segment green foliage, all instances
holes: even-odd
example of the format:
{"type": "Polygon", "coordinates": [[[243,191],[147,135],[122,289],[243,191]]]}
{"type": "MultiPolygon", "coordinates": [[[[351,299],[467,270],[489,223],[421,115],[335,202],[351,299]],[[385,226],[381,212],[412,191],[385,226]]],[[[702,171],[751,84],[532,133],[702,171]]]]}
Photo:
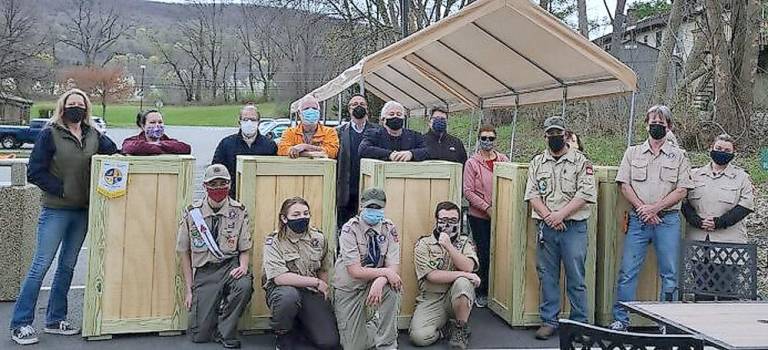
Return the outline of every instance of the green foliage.
{"type": "Polygon", "coordinates": [[[630,10],[635,10],[637,15],[637,19],[642,19],[654,16],[661,14],[668,13],[671,9],[671,5],[670,1],[664,0],[643,0],[632,3],[629,7],[630,10]]]}

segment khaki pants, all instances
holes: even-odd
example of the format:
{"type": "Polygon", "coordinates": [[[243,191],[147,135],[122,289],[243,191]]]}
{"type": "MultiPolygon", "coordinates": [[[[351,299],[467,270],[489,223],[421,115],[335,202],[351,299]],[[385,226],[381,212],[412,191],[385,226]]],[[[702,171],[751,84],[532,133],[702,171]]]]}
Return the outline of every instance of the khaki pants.
{"type": "Polygon", "coordinates": [[[208,263],[202,267],[196,269],[194,276],[192,306],[190,311],[188,332],[193,342],[211,342],[216,334],[226,340],[237,339],[237,329],[238,321],[250,300],[253,289],[252,284],[253,277],[250,272],[238,280],[230,276],[230,272],[240,264],[237,258],[233,258],[219,264],[213,263],[208,263]]]}
{"type": "Polygon", "coordinates": [[[334,293],[334,301],[339,332],[342,347],[346,350],[389,349],[397,349],[397,339],[398,335],[397,324],[397,318],[400,308],[401,296],[397,291],[393,291],[388,284],[383,287],[382,300],[381,304],[372,308],[365,305],[369,288],[353,291],[348,291],[336,289],[334,293]]]}
{"type": "Polygon", "coordinates": [[[412,318],[409,331],[411,341],[414,345],[421,346],[428,346],[438,341],[440,337],[439,330],[447,323],[449,316],[453,316],[453,303],[462,296],[465,296],[468,300],[470,307],[473,305],[475,297],[475,288],[471,281],[465,278],[461,277],[455,280],[448,291],[444,293],[422,292],[417,298],[417,305],[412,318]]]}

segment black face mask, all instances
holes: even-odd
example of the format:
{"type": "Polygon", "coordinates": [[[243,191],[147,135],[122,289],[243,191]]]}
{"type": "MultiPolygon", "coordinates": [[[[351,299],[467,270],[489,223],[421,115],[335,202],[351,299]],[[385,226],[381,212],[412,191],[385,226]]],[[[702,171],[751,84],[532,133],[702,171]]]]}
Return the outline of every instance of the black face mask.
{"type": "Polygon", "coordinates": [[[436,227],[433,230],[433,234],[436,239],[439,239],[440,233],[444,232],[450,236],[452,242],[458,233],[460,224],[437,223],[436,227]]]}
{"type": "Polygon", "coordinates": [[[299,219],[289,219],[286,224],[293,232],[301,234],[306,232],[308,228],[310,220],[309,218],[301,218],[299,219]]]}
{"type": "Polygon", "coordinates": [[[734,157],[733,153],[724,152],[724,151],[711,150],[710,152],[710,156],[714,163],[721,166],[727,165],[734,157]]]}
{"type": "Polygon", "coordinates": [[[547,137],[548,141],[548,146],[552,152],[556,153],[561,151],[565,146],[565,141],[564,136],[560,135],[561,136],[549,136],[547,137]]]}
{"type": "Polygon", "coordinates": [[[352,116],[356,119],[363,119],[367,114],[367,110],[366,108],[361,106],[356,106],[352,111],[352,116]]]}
{"type": "Polygon", "coordinates": [[[658,140],[659,140],[665,137],[667,133],[667,130],[665,126],[660,124],[650,124],[649,129],[649,134],[653,139],[658,140]]]}
{"type": "Polygon", "coordinates": [[[387,127],[391,129],[396,131],[402,129],[404,124],[404,119],[402,118],[389,118],[391,119],[387,119],[385,123],[387,127]]]}
{"type": "Polygon", "coordinates": [[[81,122],[85,119],[86,112],[86,108],[76,107],[65,107],[63,115],[64,120],[70,123],[77,124],[81,122]]]}

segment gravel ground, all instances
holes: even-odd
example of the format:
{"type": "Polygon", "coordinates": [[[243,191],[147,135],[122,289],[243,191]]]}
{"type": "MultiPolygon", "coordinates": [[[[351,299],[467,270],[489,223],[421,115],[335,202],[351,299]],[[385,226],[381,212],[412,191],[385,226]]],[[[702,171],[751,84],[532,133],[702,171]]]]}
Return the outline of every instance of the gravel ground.
{"type": "Polygon", "coordinates": [[[761,300],[768,300],[768,184],[762,184],[756,189],[755,208],[755,212],[750,215],[745,219],[747,224],[749,239],[758,246],[758,295],[761,300]]]}

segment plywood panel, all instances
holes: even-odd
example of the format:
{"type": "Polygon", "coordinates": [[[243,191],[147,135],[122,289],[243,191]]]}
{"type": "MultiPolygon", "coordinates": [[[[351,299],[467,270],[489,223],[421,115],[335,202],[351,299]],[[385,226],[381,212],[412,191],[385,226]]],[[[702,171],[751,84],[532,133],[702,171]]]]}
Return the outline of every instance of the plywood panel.
{"type": "Polygon", "coordinates": [[[524,307],[523,312],[525,315],[538,314],[538,308],[540,297],[540,285],[536,269],[537,255],[536,251],[538,243],[538,229],[532,219],[530,219],[530,211],[528,211],[529,215],[525,220],[527,221],[525,236],[525,245],[526,255],[525,253],[524,278],[525,287],[524,294],[524,307]]]}
{"type": "Polygon", "coordinates": [[[256,200],[259,204],[257,209],[251,215],[251,219],[254,223],[253,241],[254,247],[252,254],[253,259],[254,289],[252,300],[257,301],[251,303],[250,309],[250,313],[255,316],[269,316],[269,310],[265,303],[261,302],[265,297],[265,292],[261,286],[262,277],[263,245],[266,236],[275,231],[278,225],[277,217],[279,212],[279,206],[282,201],[278,201],[277,196],[277,176],[258,176],[253,179],[257,193],[256,200]]]}
{"type": "Polygon", "coordinates": [[[106,249],[105,253],[104,270],[105,279],[103,301],[103,315],[104,319],[119,319],[121,314],[123,274],[123,257],[125,238],[125,214],[127,201],[125,196],[107,202],[108,214],[111,220],[106,220],[105,241],[106,249]]]}
{"type": "MultiPolygon", "coordinates": [[[[510,196],[504,195],[499,195],[496,199],[496,204],[497,220],[494,221],[496,235],[493,237],[494,241],[491,258],[493,285],[491,292],[494,301],[504,308],[510,309],[512,302],[511,277],[511,254],[506,253],[510,251],[511,223],[512,209],[510,206],[510,196]]],[[[498,177],[496,183],[499,193],[508,193],[511,189],[511,181],[505,178],[498,177]]]]}
{"type": "Polygon", "coordinates": [[[121,311],[121,318],[136,318],[146,316],[151,314],[152,285],[154,269],[154,247],[156,207],[156,194],[158,182],[158,174],[132,174],[129,178],[128,187],[132,189],[127,194],[127,208],[131,209],[131,214],[126,217],[126,232],[131,235],[125,239],[121,311]]]}
{"type": "Polygon", "coordinates": [[[154,254],[154,270],[152,286],[151,313],[152,317],[168,317],[173,315],[175,304],[175,293],[174,282],[176,274],[176,259],[175,244],[178,225],[176,211],[177,185],[178,175],[158,175],[157,200],[157,213],[155,221],[154,254]]]}
{"type": "Polygon", "coordinates": [[[293,197],[298,196],[302,196],[304,191],[304,176],[277,176],[276,204],[279,212],[279,207],[282,202],[287,199],[293,197]]]}
{"type": "Polygon", "coordinates": [[[401,258],[401,274],[403,278],[404,288],[401,309],[401,315],[412,315],[415,305],[415,299],[418,292],[418,284],[416,280],[414,261],[414,247],[419,238],[430,233],[434,224],[434,207],[430,192],[430,179],[405,179],[405,190],[392,189],[387,192],[397,196],[402,196],[404,200],[404,214],[401,238],[402,253],[401,258]]]}
{"type": "Polygon", "coordinates": [[[302,197],[308,202],[311,209],[311,217],[310,222],[312,226],[322,230],[322,226],[323,212],[326,208],[323,208],[323,180],[322,176],[304,176],[303,192],[302,197]]]}

